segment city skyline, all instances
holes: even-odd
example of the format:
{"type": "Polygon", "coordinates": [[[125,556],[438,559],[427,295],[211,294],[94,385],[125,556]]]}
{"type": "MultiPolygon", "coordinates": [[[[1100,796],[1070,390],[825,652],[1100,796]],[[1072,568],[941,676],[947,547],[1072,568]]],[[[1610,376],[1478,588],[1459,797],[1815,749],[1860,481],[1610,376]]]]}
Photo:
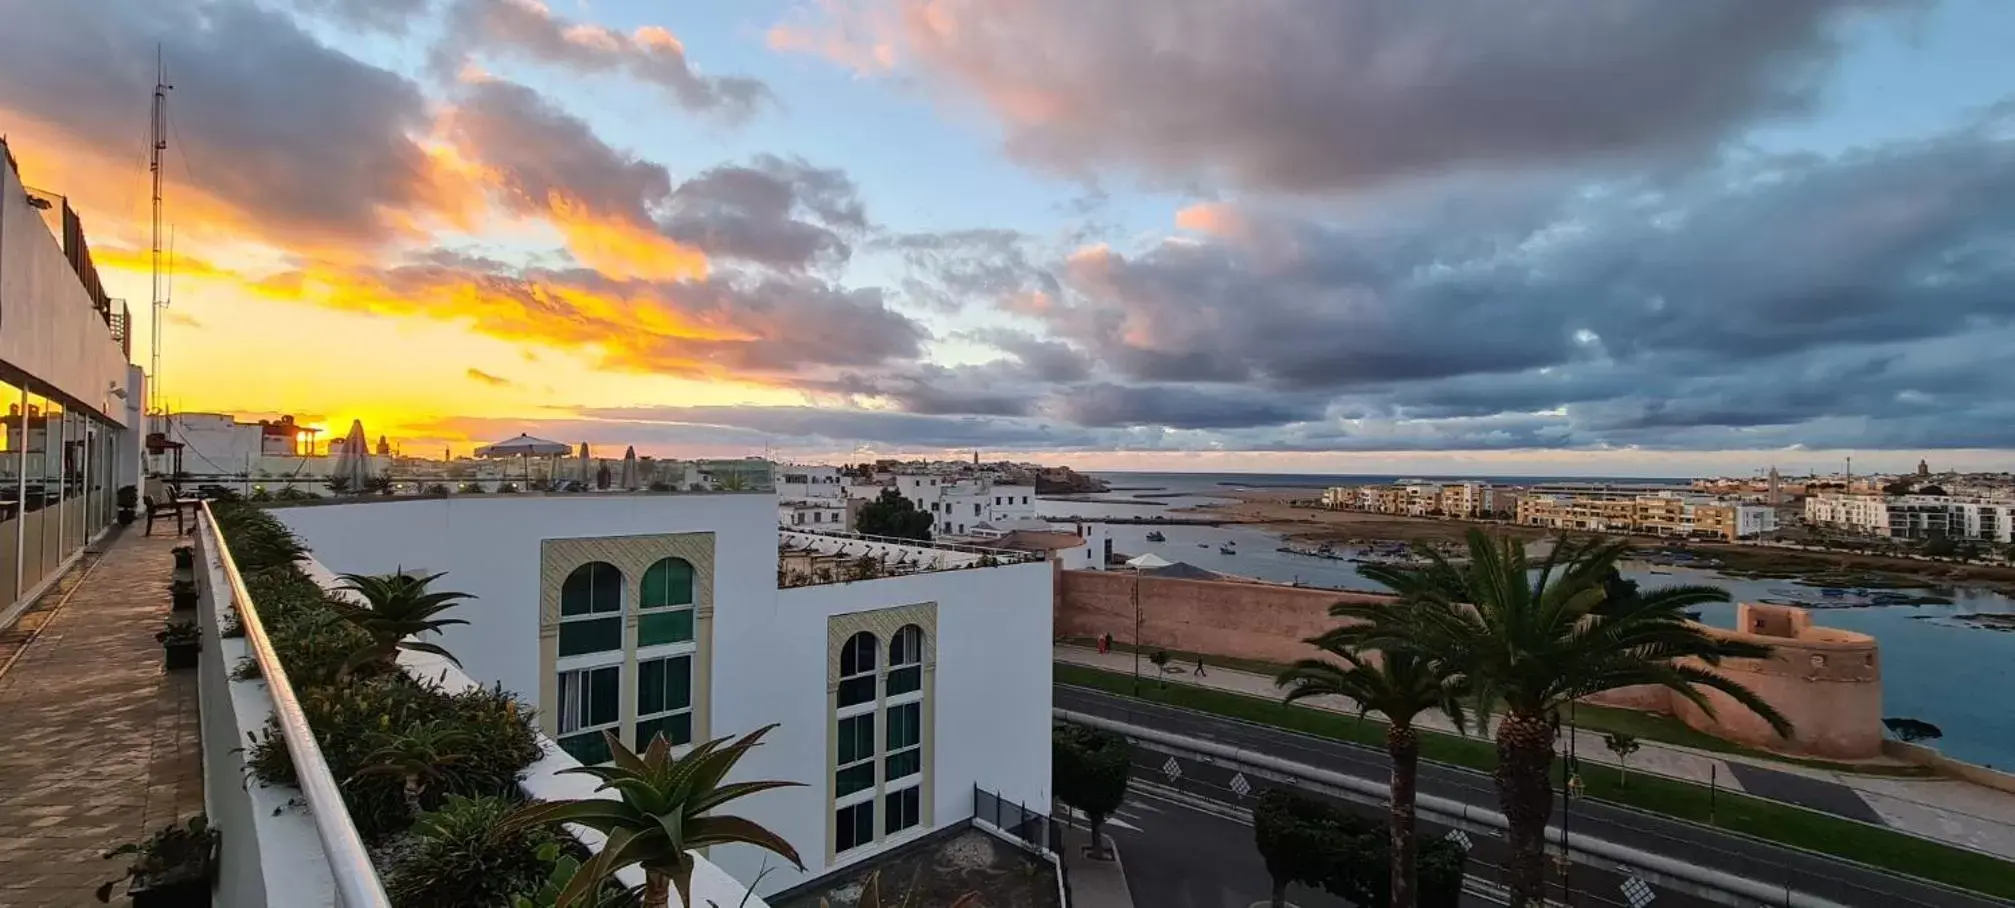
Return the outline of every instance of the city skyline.
{"type": "Polygon", "coordinates": [[[1545,2],[1484,16],[1484,4],[1280,3],[1252,13],[1212,4],[698,3],[671,7],[618,0],[220,0],[178,5],[72,0],[0,34],[0,122],[28,185],[66,195],[83,218],[108,287],[146,317],[146,127],[157,43],[174,85],[165,178],[176,265],[162,380],[174,410],[293,415],[338,433],[355,417],[413,450],[467,449],[521,432],[674,456],[852,457],[971,450],[1092,469],[1508,475],[1746,475],[1767,467],[1904,472],[1925,456],[1940,470],[2008,469],[2015,444],[2015,380],[1996,366],[2015,334],[2007,199],[2015,196],[2015,71],[1995,55],[2015,33],[2015,14],[1986,0],[1624,3],[1595,18],[1579,3],[1545,2]]]}

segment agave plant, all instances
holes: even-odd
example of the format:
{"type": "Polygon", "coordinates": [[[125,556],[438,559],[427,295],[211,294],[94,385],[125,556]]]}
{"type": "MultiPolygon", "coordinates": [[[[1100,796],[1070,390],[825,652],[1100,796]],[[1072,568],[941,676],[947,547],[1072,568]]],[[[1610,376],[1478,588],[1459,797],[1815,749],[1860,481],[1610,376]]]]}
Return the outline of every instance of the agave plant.
{"type": "Polygon", "coordinates": [[[684,758],[673,758],[669,741],[661,734],[655,736],[641,756],[627,748],[614,732],[604,731],[612,761],[610,765],[574,767],[561,771],[590,775],[603,780],[598,789],[617,792],[617,799],[594,798],[536,803],[521,808],[509,822],[519,825],[571,823],[598,830],[608,836],[603,848],[572,877],[554,903],[561,907],[578,905],[619,868],[638,863],[645,870],[644,908],[666,908],[670,890],[677,890],[682,904],[690,905],[691,876],[696,865],[691,850],[713,845],[744,843],[768,850],[803,868],[801,859],[787,839],[743,817],[712,814],[733,800],[770,790],[801,785],[795,782],[766,780],[728,783],[723,781],[742,757],[777,725],[771,724],[732,741],[726,736],[698,744],[684,758]]]}
{"type": "Polygon", "coordinates": [[[364,606],[334,598],[330,603],[340,616],[370,636],[372,643],[351,656],[344,668],[345,673],[372,662],[387,670],[395,668],[398,652],[402,649],[437,654],[460,666],[459,660],[438,644],[412,639],[419,634],[468,623],[463,619],[435,617],[471,594],[429,590],[430,584],[445,574],[438,573],[419,577],[396,573],[384,575],[342,574],[343,588],[358,594],[370,604],[364,606]]]}
{"type": "Polygon", "coordinates": [[[448,768],[469,761],[471,756],[466,749],[472,739],[467,732],[437,720],[417,724],[401,733],[382,735],[376,748],[363,759],[363,767],[353,774],[353,778],[377,775],[390,775],[402,780],[408,810],[417,818],[424,810],[420,798],[427,785],[444,777],[448,768]]]}

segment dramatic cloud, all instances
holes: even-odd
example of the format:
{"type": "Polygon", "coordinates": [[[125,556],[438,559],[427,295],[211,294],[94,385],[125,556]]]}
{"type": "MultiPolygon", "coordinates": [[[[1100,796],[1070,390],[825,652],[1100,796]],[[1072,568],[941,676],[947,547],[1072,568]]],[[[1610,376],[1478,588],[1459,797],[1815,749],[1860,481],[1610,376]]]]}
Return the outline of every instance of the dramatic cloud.
{"type": "Polygon", "coordinates": [[[405,33],[412,21],[432,6],[435,0],[289,0],[292,6],[303,13],[348,27],[399,34],[405,33]]]}
{"type": "Polygon", "coordinates": [[[626,36],[597,25],[563,21],[537,0],[458,0],[448,14],[442,63],[451,63],[474,55],[516,56],[589,74],[620,73],[657,86],[686,110],[741,120],[773,97],[767,87],[758,80],[735,76],[711,77],[700,74],[687,59],[683,44],[664,27],[645,26],[626,36]]]}
{"type": "Polygon", "coordinates": [[[165,174],[191,233],[201,236],[231,229],[295,247],[372,245],[409,230],[418,213],[454,207],[435,180],[433,165],[411,136],[425,131],[428,111],[413,83],[331,49],[308,37],[289,17],[241,0],[133,4],[101,0],[65,0],[11,13],[0,33],[0,56],[7,76],[0,80],[0,121],[17,141],[17,152],[59,191],[78,195],[96,211],[125,213],[118,201],[144,186],[147,123],[157,45],[169,66],[171,135],[165,174]]]}
{"type": "Polygon", "coordinates": [[[878,290],[850,290],[802,277],[717,275],[690,281],[625,281],[587,270],[514,269],[481,260],[437,256],[419,263],[389,268],[312,269],[267,277],[258,287],[267,296],[353,310],[460,322],[486,334],[508,340],[600,350],[606,368],[718,379],[777,382],[793,376],[818,376],[822,370],[872,367],[915,360],[926,333],[922,327],[886,307],[878,290]]]}
{"type": "Polygon", "coordinates": [[[1058,415],[1075,424],[1089,426],[1165,426],[1178,429],[1214,429],[1271,426],[1308,419],[1321,414],[1321,403],[1297,405],[1270,394],[1241,389],[1236,391],[1206,390],[1176,386],[1122,386],[1102,383],[1074,389],[1053,401],[1058,415]]]}
{"type": "Polygon", "coordinates": [[[910,276],[904,280],[904,292],[922,304],[946,311],[956,311],[976,302],[990,301],[1008,308],[1043,307],[1061,291],[1055,279],[1035,262],[1039,254],[1032,239],[1016,231],[1000,229],[975,229],[934,233],[899,234],[882,239],[877,246],[897,255],[908,267],[910,276]]]}
{"type": "Polygon", "coordinates": [[[1459,167],[1557,166],[1574,161],[1691,155],[1713,147],[1741,125],[1809,110],[1836,51],[1839,23],[1855,12],[1911,5],[1911,0],[1607,0],[1595,11],[1583,0],[1529,0],[1508,6],[1496,0],[1278,0],[1257,4],[1178,0],[1149,3],[1084,3],[1071,0],[892,0],[867,7],[827,5],[824,28],[793,20],[771,31],[772,46],[818,52],[864,70],[910,65],[928,79],[980,99],[1004,125],[1009,150],[1027,161],[1074,173],[1117,162],[1173,182],[1211,175],[1245,186],[1296,191],[1346,189],[1459,167]]]}
{"type": "Polygon", "coordinates": [[[686,244],[717,254],[781,268],[800,268],[818,262],[844,262],[852,252],[845,238],[868,230],[867,216],[852,181],[841,171],[814,167],[802,161],[761,154],[749,165],[725,165],[708,170],[678,187],[670,196],[661,225],[666,234],[686,244]]]}

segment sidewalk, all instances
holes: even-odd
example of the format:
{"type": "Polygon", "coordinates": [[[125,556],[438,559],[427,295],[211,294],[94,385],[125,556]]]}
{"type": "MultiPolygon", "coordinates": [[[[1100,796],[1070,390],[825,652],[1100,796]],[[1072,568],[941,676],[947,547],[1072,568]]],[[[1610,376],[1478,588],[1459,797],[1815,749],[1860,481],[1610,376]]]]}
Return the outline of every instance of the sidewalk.
{"type": "Polygon", "coordinates": [[[93,566],[75,568],[37,606],[39,632],[0,677],[0,716],[6,716],[7,731],[0,735],[0,905],[89,905],[97,884],[116,876],[123,864],[102,859],[102,851],[204,810],[195,672],[164,672],[161,647],[152,637],[169,613],[170,550],[180,537],[146,537],[126,531],[93,566]]]}
{"type": "MultiPolygon", "coordinates": [[[[1902,778],[1856,775],[1744,756],[1716,753],[1642,739],[1640,749],[1627,761],[1630,773],[1645,772],[1706,784],[1712,780],[1721,787],[1770,797],[1769,792],[1752,790],[1757,782],[1767,785],[1777,772],[1800,776],[1839,786],[1861,801],[1883,823],[1894,829],[2015,860],[2015,795],[1949,778],[1902,778]]],[[[1282,695],[1270,677],[1211,665],[1205,678],[1196,679],[1184,669],[1164,676],[1170,681],[1276,700],[1282,695]]],[[[1055,661],[1130,674],[1136,661],[1130,652],[1101,653],[1091,648],[1057,644],[1054,648],[1055,661]]],[[[1581,731],[1575,739],[1580,760],[1614,768],[1620,762],[1607,748],[1600,733],[1581,731]]],[[[1323,698],[1302,705],[1355,716],[1355,704],[1340,698],[1323,698]]],[[[1420,716],[1415,723],[1422,728],[1454,734],[1454,726],[1444,717],[1437,714],[1420,716]]]]}
{"type": "Polygon", "coordinates": [[[1074,825],[1065,825],[1063,832],[1064,853],[1062,858],[1068,870],[1072,902],[1075,908],[1135,908],[1120,854],[1110,835],[1101,836],[1113,856],[1112,861],[1094,861],[1084,856],[1084,850],[1091,844],[1089,831],[1074,825]]]}

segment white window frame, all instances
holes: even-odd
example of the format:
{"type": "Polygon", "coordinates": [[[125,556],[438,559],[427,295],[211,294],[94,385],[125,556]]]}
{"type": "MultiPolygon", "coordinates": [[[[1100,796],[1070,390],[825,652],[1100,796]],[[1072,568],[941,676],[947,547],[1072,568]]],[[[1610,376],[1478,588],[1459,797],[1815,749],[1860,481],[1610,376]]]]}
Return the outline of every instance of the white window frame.
{"type": "MultiPolygon", "coordinates": [[[[647,714],[642,711],[642,696],[639,690],[636,701],[637,714],[632,727],[645,721],[684,714],[692,717],[695,711],[694,704],[698,697],[696,678],[698,665],[697,645],[693,642],[639,648],[636,657],[637,672],[633,683],[642,683],[644,663],[683,657],[687,658],[687,679],[688,703],[684,708],[669,709],[647,714]]],[[[697,725],[691,725],[693,741],[673,744],[674,754],[681,754],[690,748],[698,738],[697,725]]],[[[637,745],[640,753],[644,742],[629,742],[637,745]]]]}

